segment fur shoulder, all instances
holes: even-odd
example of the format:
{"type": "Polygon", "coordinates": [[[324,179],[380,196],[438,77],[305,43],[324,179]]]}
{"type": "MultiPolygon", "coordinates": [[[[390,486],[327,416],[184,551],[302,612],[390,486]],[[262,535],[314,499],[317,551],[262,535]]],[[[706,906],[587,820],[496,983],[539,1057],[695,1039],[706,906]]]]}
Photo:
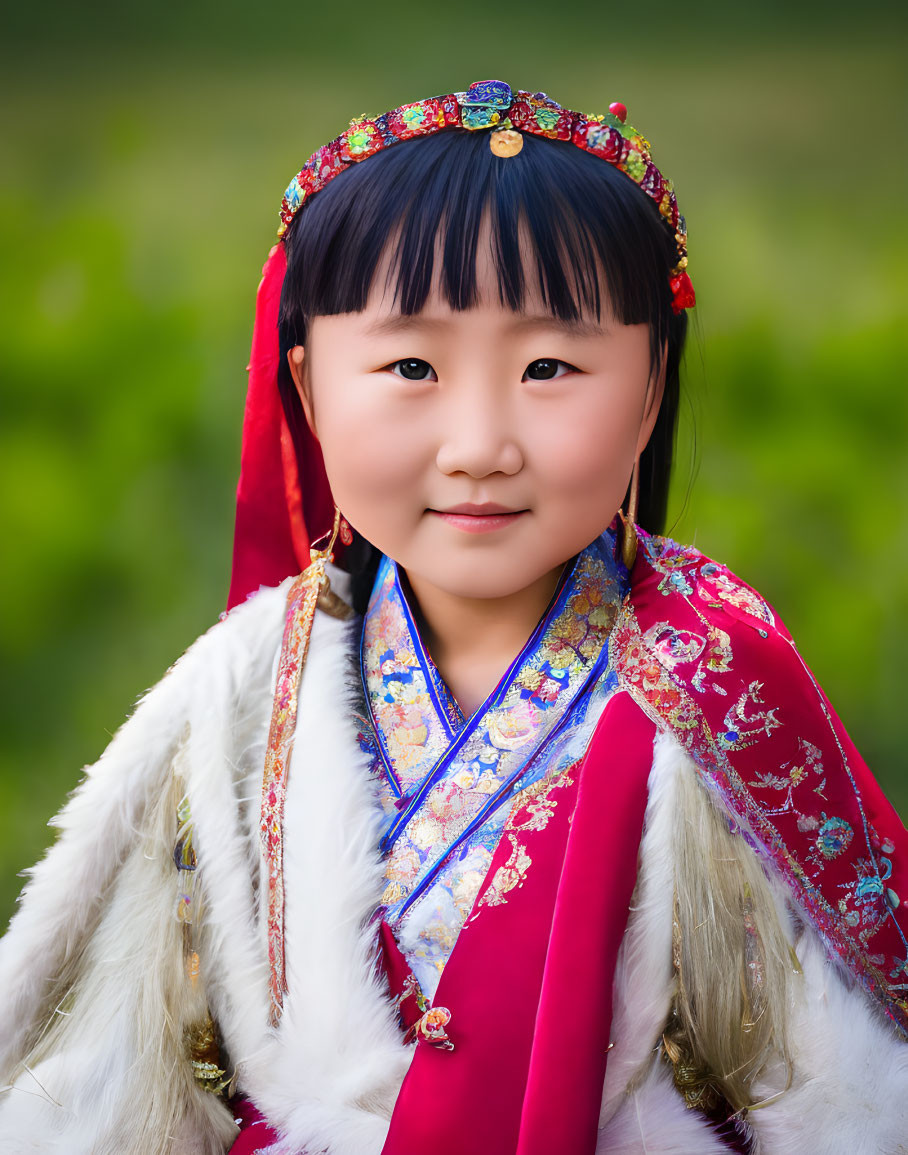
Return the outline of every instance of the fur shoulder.
{"type": "MultiPolygon", "coordinates": [[[[138,979],[129,980],[130,959],[147,953],[157,919],[166,930],[173,918],[174,870],[172,862],[175,774],[193,730],[218,729],[229,744],[237,738],[253,685],[263,687],[262,700],[268,699],[273,664],[282,633],[284,593],[281,587],[261,591],[227,615],[198,640],[143,697],[53,822],[59,833],[55,844],[31,871],[10,928],[0,943],[0,1084],[0,1135],[24,1133],[36,1120],[18,1119],[30,1100],[37,1111],[48,1109],[46,1091],[17,1082],[29,1057],[50,1052],[51,1041],[67,1024],[66,1069],[60,1076],[67,1085],[98,1058],[97,1093],[108,1094],[115,1082],[112,1055],[120,1053],[125,1064],[131,1051],[122,1027],[136,1028],[142,999],[158,999],[163,1011],[167,1004],[153,982],[140,992],[138,979]],[[79,1036],[76,1017],[67,1008],[75,990],[85,1008],[91,1004],[98,989],[95,1036],[79,1036]],[[119,1037],[105,1044],[102,1023],[108,1019],[119,1037]],[[135,1004],[117,1018],[113,1006],[131,997],[135,1004]],[[106,1056],[96,1057],[94,1043],[107,1045],[106,1056]]],[[[79,1150],[75,1131],[67,1131],[68,1150],[79,1150]]],[[[84,1081],[73,1103],[90,1094],[84,1081]]],[[[46,1124],[62,1134],[60,1117],[46,1124]]],[[[57,1060],[50,1054],[48,1075],[57,1060]]]]}

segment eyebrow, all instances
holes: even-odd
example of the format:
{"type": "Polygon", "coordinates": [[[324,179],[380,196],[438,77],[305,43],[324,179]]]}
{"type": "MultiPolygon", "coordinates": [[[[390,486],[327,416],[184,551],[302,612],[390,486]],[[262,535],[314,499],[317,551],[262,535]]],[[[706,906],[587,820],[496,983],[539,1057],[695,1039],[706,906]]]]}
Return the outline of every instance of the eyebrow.
{"type": "MultiPolygon", "coordinates": [[[[516,330],[536,328],[552,330],[578,337],[589,337],[602,336],[608,332],[607,328],[599,324],[581,318],[573,319],[560,318],[550,314],[516,315],[510,327],[516,330]]],[[[447,322],[441,319],[434,319],[415,314],[395,313],[370,325],[366,331],[369,336],[376,336],[390,334],[413,328],[436,330],[445,326],[447,322]]]]}

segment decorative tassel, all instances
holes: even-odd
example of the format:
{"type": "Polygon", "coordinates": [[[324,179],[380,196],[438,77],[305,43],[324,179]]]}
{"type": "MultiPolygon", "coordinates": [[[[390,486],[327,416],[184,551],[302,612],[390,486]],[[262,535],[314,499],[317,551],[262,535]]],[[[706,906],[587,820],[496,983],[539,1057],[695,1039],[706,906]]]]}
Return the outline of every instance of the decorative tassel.
{"type": "MultiPolygon", "coordinates": [[[[193,843],[193,823],[188,793],[183,793],[177,805],[177,833],[173,854],[178,877],[177,919],[182,925],[186,977],[193,990],[197,988],[201,966],[198,952],[194,949],[193,928],[198,914],[194,901],[197,866],[197,859],[193,843]]],[[[184,1029],[184,1043],[194,1077],[205,1091],[220,1095],[232,1082],[222,1067],[217,1029],[207,1009],[204,1019],[184,1029]]],[[[176,789],[181,790],[179,779],[175,779],[176,789]]]]}

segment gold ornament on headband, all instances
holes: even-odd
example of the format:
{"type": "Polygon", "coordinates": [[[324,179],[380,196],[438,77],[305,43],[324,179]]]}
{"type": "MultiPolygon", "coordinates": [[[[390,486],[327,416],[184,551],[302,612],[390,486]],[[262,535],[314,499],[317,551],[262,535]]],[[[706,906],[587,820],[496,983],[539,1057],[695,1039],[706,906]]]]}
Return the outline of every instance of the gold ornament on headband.
{"type": "Polygon", "coordinates": [[[489,141],[490,149],[494,155],[501,157],[511,157],[517,155],[523,148],[523,137],[520,132],[511,128],[506,128],[494,131],[490,134],[489,141]]]}

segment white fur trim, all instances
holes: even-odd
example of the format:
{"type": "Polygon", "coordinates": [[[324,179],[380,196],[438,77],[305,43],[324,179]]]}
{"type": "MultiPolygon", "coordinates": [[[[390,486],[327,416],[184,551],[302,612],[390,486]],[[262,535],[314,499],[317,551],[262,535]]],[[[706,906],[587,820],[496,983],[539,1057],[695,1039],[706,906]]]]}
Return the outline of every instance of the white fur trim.
{"type": "Polygon", "coordinates": [[[638,879],[631,902],[630,915],[617,960],[613,988],[612,1050],[608,1057],[599,1127],[604,1126],[621,1104],[621,1098],[633,1078],[646,1067],[667,1020],[673,991],[672,944],[673,871],[672,836],[678,775],[685,767],[685,754],[670,735],[660,732],[655,740],[653,762],[648,784],[649,793],[639,856],[638,879]]]}
{"type": "Polygon", "coordinates": [[[288,990],[278,1030],[255,1063],[247,1063],[240,1083],[286,1140],[280,1150],[330,1151],[331,1155],[369,1155],[381,1152],[400,1085],[412,1057],[412,1048],[404,1046],[384,978],[377,971],[377,924],[369,921],[379,903],[385,879],[377,847],[380,816],[368,758],[359,749],[351,719],[354,627],[320,615],[316,619],[298,707],[298,725],[292,753],[285,812],[284,870],[285,886],[285,950],[288,990]]]}
{"type": "MultiPolygon", "coordinates": [[[[820,1150],[826,1155],[865,1155],[908,1153],[908,1048],[874,1004],[836,962],[829,961],[820,938],[808,923],[804,925],[797,947],[805,982],[796,985],[791,1030],[794,1071],[793,1085],[774,1102],[747,1115],[760,1155],[797,1155],[820,1150]]],[[[607,1066],[597,1152],[651,1152],[656,1155],[724,1150],[700,1115],[687,1110],[672,1083],[666,1063],[652,1056],[668,1013],[672,991],[671,936],[674,863],[671,844],[676,789],[680,774],[698,774],[697,767],[671,734],[660,734],[656,740],[637,884],[615,974],[612,1038],[616,1042],[607,1066]]],[[[769,872],[770,887],[783,931],[790,941],[796,941],[788,887],[775,872],[769,872]]],[[[768,1097],[785,1085],[786,1073],[773,1070],[754,1093],[768,1097]]],[[[713,795],[702,790],[702,805],[715,805],[713,795]]]]}
{"type": "MultiPolygon", "coordinates": [[[[796,948],[804,973],[803,993],[795,1008],[792,1029],[794,1080],[790,1089],[764,1108],[749,1113],[748,1120],[756,1134],[761,1155],[801,1155],[806,1151],[822,1151],[824,1155],[891,1155],[908,1152],[908,1048],[863,990],[828,959],[818,934],[807,925],[796,948]]],[[[771,1094],[775,1088],[769,1080],[757,1093],[771,1094]]]]}
{"type": "MultiPolygon", "coordinates": [[[[0,945],[0,1071],[15,1083],[0,1094],[0,1149],[106,1153],[223,1152],[236,1130],[224,1105],[197,1087],[183,1053],[183,1027],[204,1012],[204,989],[192,989],[183,971],[180,929],[175,917],[177,881],[173,858],[175,770],[190,788],[194,779],[224,780],[229,785],[243,740],[245,704],[259,685],[259,712],[269,696],[269,673],[283,621],[284,590],[262,590],[198,640],[137,706],[56,820],[61,836],[33,871],[10,929],[0,945]],[[32,1071],[20,1066],[47,1024],[50,1029],[44,1057],[32,1071]],[[55,1008],[49,1001],[75,983],[73,1008],[55,1008]]],[[[229,823],[237,806],[230,796],[223,824],[229,823]]]]}
{"type": "Polygon", "coordinates": [[[687,1108],[673,1084],[670,1067],[657,1055],[646,1068],[644,1077],[622,1101],[618,1110],[604,1129],[600,1131],[595,1151],[599,1155],[728,1155],[728,1147],[716,1137],[710,1124],[698,1113],[687,1108]]]}
{"type": "MultiPolygon", "coordinates": [[[[190,797],[197,851],[202,994],[219,1024],[241,1087],[286,1136],[285,1149],[356,1155],[379,1152],[412,1050],[403,1045],[394,1010],[377,971],[376,926],[366,922],[378,904],[384,880],[377,845],[379,814],[374,783],[351,726],[352,627],[317,613],[302,688],[285,815],[286,923],[289,993],[278,1031],[268,1026],[268,968],[258,832],[262,771],[288,584],[261,592],[202,637],[143,700],[58,819],[63,835],[33,873],[19,912],[0,948],[1,1038],[7,1068],[12,1073],[49,1017],[57,1024],[53,1045],[36,1071],[22,1070],[0,1100],[0,1149],[9,1150],[200,1153],[225,1150],[236,1130],[222,1103],[197,1089],[182,1055],[182,1025],[198,1012],[187,992],[174,909],[177,881],[172,861],[173,775],[177,772],[190,797]],[[76,1013],[61,1019],[47,1002],[59,976],[71,971],[77,982],[76,1013]],[[167,1118],[141,1106],[151,1097],[171,1106],[167,1118]]],[[[332,584],[344,595],[346,578],[332,567],[332,584]]]]}

